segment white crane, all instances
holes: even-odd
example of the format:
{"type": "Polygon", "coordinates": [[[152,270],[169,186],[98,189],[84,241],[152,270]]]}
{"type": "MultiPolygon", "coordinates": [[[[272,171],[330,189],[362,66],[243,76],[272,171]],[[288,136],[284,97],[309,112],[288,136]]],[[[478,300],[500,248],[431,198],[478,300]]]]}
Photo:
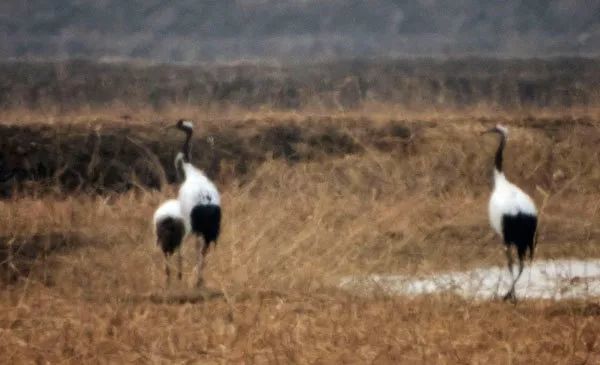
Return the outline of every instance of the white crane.
{"type": "Polygon", "coordinates": [[[497,126],[482,133],[497,133],[500,137],[500,142],[495,157],[494,180],[494,188],[489,201],[489,217],[492,228],[501,236],[504,241],[509,271],[513,279],[511,287],[504,297],[505,300],[516,301],[515,286],[523,271],[525,255],[529,252],[529,259],[533,259],[536,242],[537,212],[534,202],[529,196],[518,187],[507,180],[502,170],[503,152],[506,143],[508,132],[507,128],[501,125],[497,126]],[[519,262],[519,270],[517,276],[514,276],[511,246],[516,246],[519,262]]]}
{"type": "Polygon", "coordinates": [[[179,190],[178,199],[185,224],[190,227],[191,231],[196,237],[197,263],[196,261],[197,281],[196,286],[201,287],[203,283],[202,271],[206,255],[211,242],[216,244],[220,231],[221,217],[220,196],[216,187],[201,170],[192,165],[190,161],[191,141],[193,130],[193,122],[186,120],[179,120],[174,127],[185,133],[186,137],[182,149],[175,158],[175,164],[178,173],[184,180],[179,190]]]}
{"type": "Polygon", "coordinates": [[[182,259],[180,245],[189,232],[189,227],[186,223],[181,212],[179,200],[171,199],[160,205],[153,215],[153,222],[158,245],[165,256],[165,262],[166,284],[169,288],[171,280],[169,262],[172,255],[177,251],[178,278],[181,282],[182,276],[182,259]]]}

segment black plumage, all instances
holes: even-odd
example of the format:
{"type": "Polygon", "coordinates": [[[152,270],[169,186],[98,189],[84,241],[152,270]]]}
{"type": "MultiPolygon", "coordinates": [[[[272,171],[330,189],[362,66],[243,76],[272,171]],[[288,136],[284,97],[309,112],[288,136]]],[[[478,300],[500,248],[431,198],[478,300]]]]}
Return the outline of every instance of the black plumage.
{"type": "Polygon", "coordinates": [[[172,255],[180,246],[185,234],[185,228],[182,220],[170,217],[166,217],[157,223],[156,228],[157,242],[166,257],[172,255]]]}

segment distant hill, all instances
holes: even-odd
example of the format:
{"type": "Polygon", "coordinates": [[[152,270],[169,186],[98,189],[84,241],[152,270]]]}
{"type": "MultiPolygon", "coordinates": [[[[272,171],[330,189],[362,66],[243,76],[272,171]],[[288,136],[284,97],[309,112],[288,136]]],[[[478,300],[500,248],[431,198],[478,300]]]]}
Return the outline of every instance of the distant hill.
{"type": "Polygon", "coordinates": [[[464,0],[230,0],[207,1],[107,0],[90,1],[71,0],[5,0],[0,3],[0,59],[58,59],[71,58],[138,59],[163,62],[203,62],[249,60],[278,60],[289,61],[324,60],[338,58],[393,56],[453,56],[474,55],[520,57],[559,55],[600,55],[600,2],[585,0],[514,0],[492,1],[464,0]]]}
{"type": "Polygon", "coordinates": [[[564,110],[600,106],[600,58],[564,58],[521,60],[506,60],[483,58],[462,58],[454,60],[415,59],[407,60],[335,61],[324,63],[279,66],[267,65],[141,65],[122,63],[100,63],[88,61],[32,62],[22,61],[0,62],[0,110],[5,111],[13,109],[49,110],[57,106],[60,110],[103,109],[126,106],[135,109],[154,109],[158,111],[181,106],[206,109],[234,106],[238,108],[257,110],[355,110],[367,106],[391,105],[412,110],[439,110],[486,107],[509,111],[545,108],[564,110]]]}

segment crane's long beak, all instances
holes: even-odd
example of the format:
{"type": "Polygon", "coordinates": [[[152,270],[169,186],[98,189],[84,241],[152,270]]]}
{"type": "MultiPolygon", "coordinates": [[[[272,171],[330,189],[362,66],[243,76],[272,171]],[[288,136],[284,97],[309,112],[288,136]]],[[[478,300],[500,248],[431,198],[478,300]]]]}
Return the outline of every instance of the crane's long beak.
{"type": "Polygon", "coordinates": [[[494,127],[494,128],[489,129],[480,133],[480,135],[482,135],[490,133],[498,133],[498,132],[497,128],[494,127]]]}
{"type": "Polygon", "coordinates": [[[166,134],[167,133],[172,129],[176,128],[176,126],[174,125],[171,125],[167,126],[163,128],[163,132],[166,134]]]}

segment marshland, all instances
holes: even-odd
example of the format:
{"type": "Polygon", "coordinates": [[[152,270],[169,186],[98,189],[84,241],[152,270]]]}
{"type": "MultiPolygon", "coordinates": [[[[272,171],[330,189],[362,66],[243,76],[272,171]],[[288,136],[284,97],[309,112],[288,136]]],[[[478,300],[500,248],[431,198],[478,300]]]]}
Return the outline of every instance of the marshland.
{"type": "MultiPolygon", "coordinates": [[[[3,290],[0,296],[0,358],[7,362],[122,362],[155,363],[196,361],[202,363],[416,363],[596,362],[600,351],[598,298],[585,296],[563,300],[527,298],[514,305],[497,298],[481,301],[444,291],[420,295],[404,295],[377,288],[364,292],[339,286],[344,277],[379,275],[418,277],[488,267],[505,267],[502,243],[488,225],[487,211],[496,141],[479,134],[500,122],[511,130],[505,154],[505,173],[533,198],[541,212],[535,261],[566,259],[588,260],[600,257],[600,173],[599,162],[600,123],[597,89],[584,87],[600,75],[597,61],[557,60],[545,65],[558,71],[530,76],[531,94],[506,87],[497,75],[518,85],[521,73],[489,71],[489,75],[465,73],[461,91],[454,90],[454,63],[437,63],[438,91],[417,87],[408,101],[397,97],[406,91],[379,92],[377,80],[349,71],[342,65],[330,91],[306,80],[296,106],[258,95],[280,95],[298,80],[295,69],[279,69],[274,82],[238,81],[250,85],[229,102],[218,99],[225,81],[214,80],[204,104],[197,104],[190,89],[179,88],[180,74],[217,72],[195,68],[149,70],[145,67],[86,63],[5,64],[3,107],[0,117],[2,184],[0,227],[3,290]],[[206,288],[193,289],[193,243],[188,238],[183,245],[184,273],[182,282],[165,288],[162,255],[156,245],[150,220],[158,204],[178,194],[173,160],[183,137],[164,129],[182,116],[195,121],[192,160],[220,187],[223,215],[221,238],[208,254],[205,272],[206,288]],[[81,65],[92,68],[85,80],[106,77],[109,86],[124,78],[166,78],[174,81],[165,100],[144,106],[145,88],[130,96],[127,86],[115,88],[115,95],[93,95],[95,81],[71,86],[81,65]],[[586,77],[574,73],[562,89],[553,86],[560,67],[573,68],[570,62],[582,62],[586,77]],[[491,93],[482,101],[477,91],[467,98],[463,92],[488,83],[491,93]],[[16,90],[19,69],[34,75],[25,89],[16,90]],[[321,91],[320,103],[308,99],[321,91]]],[[[387,68],[401,70],[416,67],[414,62],[388,64],[387,68]]],[[[512,60],[496,67],[512,71],[512,60]]],[[[235,65],[224,74],[244,73],[235,65]]],[[[574,276],[568,280],[593,280],[574,276]]],[[[332,63],[323,68],[338,70],[332,63]]]]}

